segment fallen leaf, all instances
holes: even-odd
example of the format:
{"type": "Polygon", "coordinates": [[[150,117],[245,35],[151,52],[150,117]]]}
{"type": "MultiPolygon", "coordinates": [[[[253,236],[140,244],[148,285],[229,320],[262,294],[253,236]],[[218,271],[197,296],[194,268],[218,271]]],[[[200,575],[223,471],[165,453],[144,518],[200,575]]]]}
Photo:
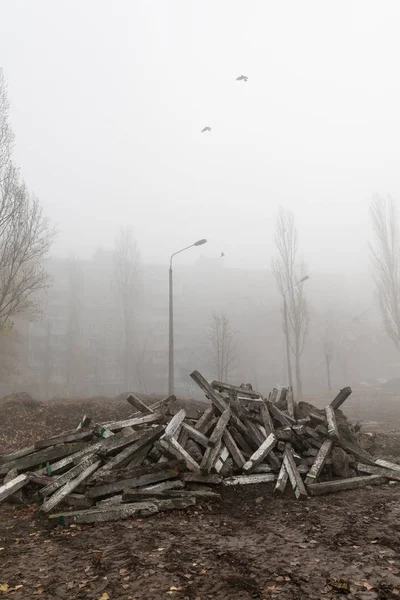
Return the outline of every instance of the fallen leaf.
{"type": "Polygon", "coordinates": [[[378,542],[378,540],[374,539],[376,540],[371,540],[370,543],[373,544],[377,544],[378,542]]]}
{"type": "Polygon", "coordinates": [[[110,600],[110,598],[108,594],[107,593],[103,593],[101,597],[97,600],[110,600]]]}
{"type": "Polygon", "coordinates": [[[3,592],[7,592],[9,589],[9,585],[7,584],[1,584],[0,587],[0,591],[3,592]]]}
{"type": "Polygon", "coordinates": [[[367,582],[363,582],[363,586],[368,590],[370,590],[374,588],[375,587],[371,585],[367,582]]]}
{"type": "Polygon", "coordinates": [[[0,551],[3,551],[4,549],[4,547],[0,547],[0,551]]]}
{"type": "Polygon", "coordinates": [[[158,548],[159,553],[160,552],[165,550],[165,548],[158,548]]]}
{"type": "Polygon", "coordinates": [[[400,590],[396,588],[393,588],[392,593],[392,594],[396,595],[400,595],[400,590]]]}
{"type": "Polygon", "coordinates": [[[270,591],[274,591],[276,588],[276,586],[274,585],[270,586],[267,586],[267,590],[270,591]]]}
{"type": "Polygon", "coordinates": [[[125,568],[120,568],[119,570],[119,574],[121,575],[125,575],[127,573],[127,569],[125,568]]]}
{"type": "Polygon", "coordinates": [[[10,589],[8,591],[10,592],[17,591],[17,590],[22,588],[24,586],[20,584],[21,585],[18,585],[12,588],[8,588],[10,589]]]}

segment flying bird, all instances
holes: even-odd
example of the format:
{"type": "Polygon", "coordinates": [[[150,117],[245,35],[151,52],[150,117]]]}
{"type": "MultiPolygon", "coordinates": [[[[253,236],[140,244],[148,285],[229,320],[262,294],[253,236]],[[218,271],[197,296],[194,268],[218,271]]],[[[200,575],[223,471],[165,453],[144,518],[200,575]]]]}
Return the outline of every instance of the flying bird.
{"type": "Polygon", "coordinates": [[[207,126],[205,127],[201,130],[201,133],[203,133],[207,131],[211,131],[211,127],[207,126]]]}
{"type": "Polygon", "coordinates": [[[248,81],[248,77],[244,75],[241,75],[235,79],[238,81],[243,81],[247,82],[248,81]]]}
{"type": "Polygon", "coordinates": [[[224,251],[223,253],[222,251],[220,256],[223,257],[225,256],[224,251]]]}

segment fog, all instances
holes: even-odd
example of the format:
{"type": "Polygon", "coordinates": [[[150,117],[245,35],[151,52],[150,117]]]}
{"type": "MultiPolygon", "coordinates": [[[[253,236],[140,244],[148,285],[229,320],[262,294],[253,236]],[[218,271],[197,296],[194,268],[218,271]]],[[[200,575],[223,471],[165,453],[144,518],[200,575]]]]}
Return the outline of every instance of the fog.
{"type": "MultiPolygon", "coordinates": [[[[310,305],[310,337],[304,358],[306,389],[319,389],[325,385],[322,365],[317,362],[322,316],[333,309],[347,324],[361,314],[369,342],[353,332],[365,354],[334,375],[334,384],[338,386],[373,378],[390,377],[398,364],[397,351],[385,335],[375,300],[368,244],[372,235],[368,208],[374,192],[399,197],[400,82],[398,76],[400,4],[394,1],[281,2],[220,0],[103,1],[3,0],[0,7],[0,65],[8,82],[10,121],[16,137],[14,157],[29,188],[35,191],[58,234],[51,253],[50,269],[55,283],[43,302],[52,303],[51,294],[62,288],[62,272],[72,255],[90,266],[98,249],[112,253],[121,226],[130,226],[140,251],[141,277],[137,293],[148,314],[135,310],[143,339],[152,339],[151,293],[145,283],[154,267],[161,269],[159,294],[165,294],[164,318],[168,307],[167,273],[169,257],[175,251],[205,236],[209,243],[178,256],[175,277],[191,282],[191,291],[182,292],[183,304],[200,295],[205,302],[196,301],[195,335],[202,355],[207,352],[206,331],[213,309],[227,312],[243,352],[235,377],[258,378],[265,387],[285,382],[284,340],[281,325],[281,303],[271,271],[276,217],[280,205],[293,211],[299,238],[299,257],[304,259],[310,280],[303,288],[310,305]],[[253,341],[250,333],[261,325],[273,335],[253,341]],[[260,307],[258,326],[256,312],[248,309],[249,302],[260,307]],[[235,80],[242,73],[249,77],[247,82],[235,80]],[[208,125],[212,131],[200,133],[208,125]]],[[[147,344],[149,359],[146,392],[162,392],[151,376],[151,353],[167,350],[168,337],[147,344]]],[[[100,279],[112,297],[113,274],[102,268],[100,279]]],[[[46,309],[36,327],[46,329],[46,309]]],[[[188,363],[187,370],[207,363],[198,357],[199,365],[188,363]]],[[[96,386],[84,392],[99,393],[96,386]]]]}

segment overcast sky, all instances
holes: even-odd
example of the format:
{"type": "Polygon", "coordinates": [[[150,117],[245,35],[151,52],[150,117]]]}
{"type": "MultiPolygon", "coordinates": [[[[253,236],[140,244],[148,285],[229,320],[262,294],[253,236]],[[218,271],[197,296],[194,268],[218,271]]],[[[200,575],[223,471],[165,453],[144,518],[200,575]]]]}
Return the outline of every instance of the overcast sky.
{"type": "Polygon", "coordinates": [[[132,225],[145,261],[167,261],[170,253],[204,236],[210,243],[179,257],[182,262],[194,260],[197,255],[218,256],[223,250],[227,266],[269,267],[273,250],[273,231],[277,208],[281,204],[295,210],[301,249],[310,270],[336,271],[368,268],[369,204],[373,192],[388,193],[400,199],[400,83],[398,63],[400,52],[400,3],[396,0],[375,1],[267,0],[0,0],[0,64],[9,83],[10,117],[16,136],[15,158],[29,187],[38,194],[50,218],[57,223],[60,233],[55,248],[56,254],[90,256],[96,247],[111,248],[119,225],[132,225]],[[249,78],[247,83],[235,81],[242,72],[249,78]],[[205,125],[212,127],[212,132],[199,133],[205,125]]]}

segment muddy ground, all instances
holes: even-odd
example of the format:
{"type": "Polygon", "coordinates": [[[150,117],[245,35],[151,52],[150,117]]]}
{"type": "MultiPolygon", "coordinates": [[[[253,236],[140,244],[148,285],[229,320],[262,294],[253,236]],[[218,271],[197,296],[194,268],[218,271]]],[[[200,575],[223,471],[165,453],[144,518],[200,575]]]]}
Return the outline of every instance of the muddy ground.
{"type": "MultiPolygon", "coordinates": [[[[297,502],[292,497],[278,498],[272,495],[272,486],[265,484],[239,489],[224,489],[221,501],[203,504],[187,511],[164,513],[144,520],[132,519],[111,524],[63,527],[53,526],[33,508],[6,504],[0,505],[0,596],[18,599],[66,599],[120,600],[173,598],[180,599],[312,599],[335,598],[383,599],[400,597],[400,485],[387,485],[297,502]]],[[[400,436],[392,432],[379,435],[380,454],[400,458],[400,436]]],[[[63,409],[56,429],[66,429],[70,419],[74,421],[79,408],[63,409]]],[[[28,436],[37,429],[39,415],[35,426],[35,408],[30,408],[30,421],[20,425],[18,440],[25,426],[28,436]]],[[[20,412],[17,406],[2,413],[0,405],[0,417],[6,428],[11,414],[20,412]]],[[[375,428],[381,430],[394,428],[392,420],[375,428]]],[[[12,439],[2,437],[2,443],[8,447],[14,445],[12,439]]],[[[39,409],[49,417],[45,406],[39,409]]],[[[109,405],[107,411],[120,409],[109,405]]]]}

